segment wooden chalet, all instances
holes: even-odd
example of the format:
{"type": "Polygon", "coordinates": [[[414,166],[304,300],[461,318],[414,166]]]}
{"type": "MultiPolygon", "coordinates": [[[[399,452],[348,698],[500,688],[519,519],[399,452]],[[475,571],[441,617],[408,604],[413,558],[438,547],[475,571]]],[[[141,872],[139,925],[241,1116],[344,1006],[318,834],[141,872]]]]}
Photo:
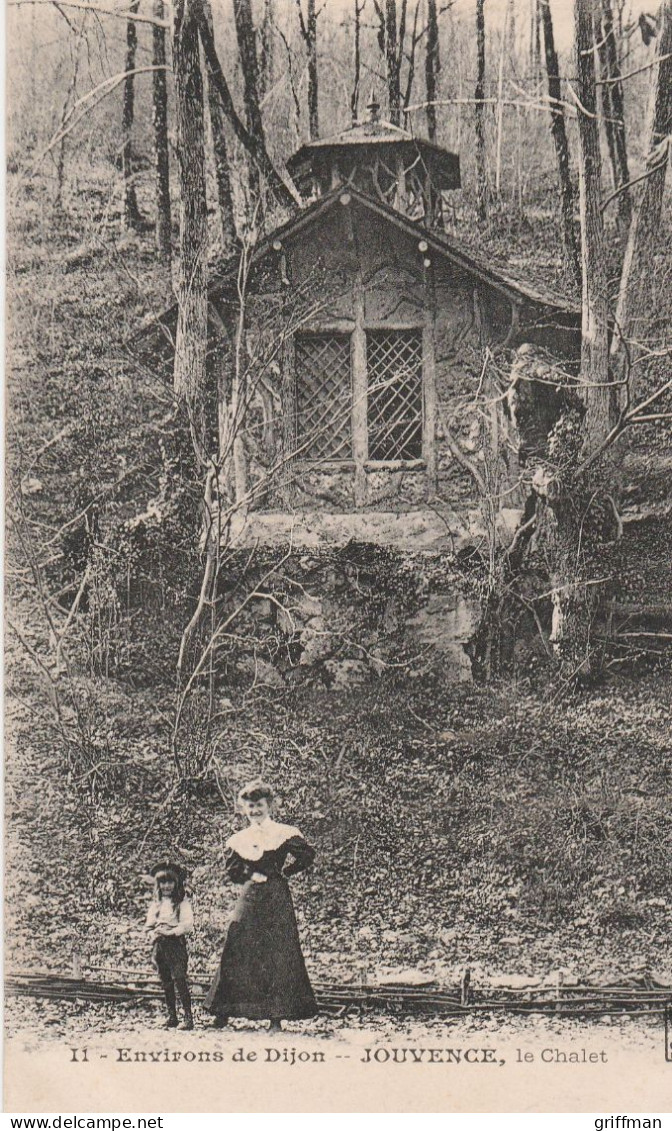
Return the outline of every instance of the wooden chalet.
{"type": "MultiPolygon", "coordinates": [[[[250,255],[243,297],[243,361],[233,378],[232,356],[241,318],[240,274],[224,271],[211,282],[209,363],[219,400],[219,421],[237,436],[236,493],[241,504],[236,533],[240,539],[316,544],[370,539],[402,548],[440,548],[453,545],[464,515],[477,506],[473,482],[455,448],[478,460],[478,442],[460,412],[490,378],[483,358],[505,358],[525,342],[568,363],[578,358],[580,311],[571,301],[493,264],[449,235],[441,223],[448,199],[460,186],[459,157],[378,119],[378,106],[373,102],[369,120],[331,139],[305,144],[288,164],[304,199],[304,207],[257,245],[250,255]]],[[[169,327],[174,311],[162,320],[169,327]]]]}

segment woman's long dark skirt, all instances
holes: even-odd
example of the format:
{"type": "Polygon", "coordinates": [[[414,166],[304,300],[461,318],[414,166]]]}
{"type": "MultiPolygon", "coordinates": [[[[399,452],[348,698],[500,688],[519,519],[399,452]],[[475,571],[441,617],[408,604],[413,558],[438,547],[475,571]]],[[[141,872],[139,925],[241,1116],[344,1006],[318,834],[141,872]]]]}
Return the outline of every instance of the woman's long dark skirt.
{"type": "Polygon", "coordinates": [[[250,1019],[300,1019],[312,1017],[317,1013],[315,1000],[303,959],[293,906],[287,881],[278,876],[272,876],[264,883],[249,881],[244,885],[228,926],[219,970],[205,999],[205,1006],[212,1014],[243,1017],[250,1019]]]}

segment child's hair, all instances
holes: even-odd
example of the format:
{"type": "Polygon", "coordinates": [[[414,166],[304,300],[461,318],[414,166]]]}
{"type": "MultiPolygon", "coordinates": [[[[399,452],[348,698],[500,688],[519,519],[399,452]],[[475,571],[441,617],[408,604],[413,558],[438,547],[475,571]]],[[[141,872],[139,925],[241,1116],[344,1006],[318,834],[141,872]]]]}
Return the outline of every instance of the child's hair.
{"type": "Polygon", "coordinates": [[[154,899],[158,902],[161,898],[160,883],[167,879],[172,880],[174,885],[170,899],[176,911],[185,898],[184,881],[182,876],[171,868],[166,867],[159,870],[154,873],[155,880],[154,895],[154,899]]]}
{"type": "Polygon", "coordinates": [[[274,799],[274,792],[271,786],[258,779],[246,784],[240,791],[238,795],[238,802],[255,801],[266,799],[270,805],[274,799]]]}

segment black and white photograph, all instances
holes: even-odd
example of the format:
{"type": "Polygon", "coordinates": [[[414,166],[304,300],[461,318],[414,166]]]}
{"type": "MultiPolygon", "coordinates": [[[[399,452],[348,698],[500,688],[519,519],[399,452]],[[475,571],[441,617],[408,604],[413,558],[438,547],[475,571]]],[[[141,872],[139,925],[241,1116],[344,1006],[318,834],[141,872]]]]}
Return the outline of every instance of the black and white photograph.
{"type": "Polygon", "coordinates": [[[672,0],[6,0],[6,179],[4,1101],[9,1112],[604,1113],[597,1122],[670,1110],[672,1071],[672,0]]]}

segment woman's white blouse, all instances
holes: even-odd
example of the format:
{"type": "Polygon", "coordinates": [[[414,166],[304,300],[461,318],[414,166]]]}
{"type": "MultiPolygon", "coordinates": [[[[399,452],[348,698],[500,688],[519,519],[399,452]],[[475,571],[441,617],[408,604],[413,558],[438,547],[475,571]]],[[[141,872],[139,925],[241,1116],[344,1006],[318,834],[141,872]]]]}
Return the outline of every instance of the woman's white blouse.
{"type": "Polygon", "coordinates": [[[280,823],[266,817],[261,823],[252,823],[246,828],[232,835],[226,843],[226,847],[234,851],[245,860],[254,862],[260,859],[266,851],[275,851],[288,840],[294,837],[302,837],[298,828],[280,823]]]}

